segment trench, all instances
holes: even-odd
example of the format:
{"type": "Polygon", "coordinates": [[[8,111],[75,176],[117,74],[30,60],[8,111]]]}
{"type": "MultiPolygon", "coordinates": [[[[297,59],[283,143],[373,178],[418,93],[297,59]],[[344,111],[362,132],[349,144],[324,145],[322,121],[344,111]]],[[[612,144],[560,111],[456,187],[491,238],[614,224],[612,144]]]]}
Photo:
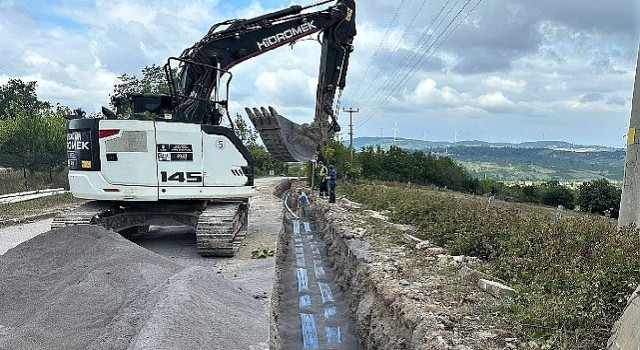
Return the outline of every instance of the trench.
{"type": "Polygon", "coordinates": [[[347,297],[335,278],[334,267],[327,255],[326,245],[316,222],[312,214],[307,217],[299,217],[286,205],[292,201],[285,192],[284,201],[286,209],[283,220],[284,229],[280,239],[280,247],[277,264],[278,283],[274,290],[275,306],[276,349],[360,349],[359,336],[347,302],[347,297]]]}

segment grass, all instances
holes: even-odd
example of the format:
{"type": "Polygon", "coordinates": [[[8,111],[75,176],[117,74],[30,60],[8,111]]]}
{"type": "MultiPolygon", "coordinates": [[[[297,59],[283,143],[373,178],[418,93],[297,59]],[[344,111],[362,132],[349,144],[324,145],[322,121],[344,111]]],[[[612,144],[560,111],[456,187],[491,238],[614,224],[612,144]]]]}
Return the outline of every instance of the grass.
{"type": "MultiPolygon", "coordinates": [[[[54,212],[63,208],[80,204],[84,201],[73,198],[70,193],[65,193],[51,196],[42,197],[32,200],[8,204],[0,204],[0,221],[7,221],[19,219],[30,216],[54,212]]],[[[56,174],[50,179],[48,173],[43,173],[27,174],[26,179],[21,171],[6,169],[0,169],[0,194],[14,193],[49,188],[68,188],[66,171],[56,174]]]]}
{"type": "Polygon", "coordinates": [[[339,190],[351,200],[362,203],[365,209],[386,211],[393,221],[418,227],[420,236],[448,249],[454,255],[474,256],[482,259],[484,271],[505,281],[517,291],[517,297],[504,305],[507,320],[523,339],[529,339],[532,348],[565,349],[599,349],[605,346],[611,327],[624,309],[628,297],[640,282],[640,233],[636,230],[617,230],[615,221],[608,218],[567,212],[560,222],[555,221],[555,211],[549,208],[502,202],[487,211],[485,198],[451,193],[378,184],[345,184],[339,190]]]}
{"type": "Polygon", "coordinates": [[[50,212],[53,213],[67,207],[78,205],[84,202],[83,200],[76,199],[69,193],[65,193],[38,198],[32,200],[8,204],[0,204],[0,221],[12,220],[37,215],[46,214],[50,212]]]}
{"type": "Polygon", "coordinates": [[[26,177],[22,176],[24,175],[21,171],[9,169],[0,169],[0,194],[20,192],[35,190],[39,190],[47,188],[68,188],[67,172],[66,171],[55,174],[50,178],[48,173],[40,173],[40,172],[32,174],[28,173],[26,177]]]}

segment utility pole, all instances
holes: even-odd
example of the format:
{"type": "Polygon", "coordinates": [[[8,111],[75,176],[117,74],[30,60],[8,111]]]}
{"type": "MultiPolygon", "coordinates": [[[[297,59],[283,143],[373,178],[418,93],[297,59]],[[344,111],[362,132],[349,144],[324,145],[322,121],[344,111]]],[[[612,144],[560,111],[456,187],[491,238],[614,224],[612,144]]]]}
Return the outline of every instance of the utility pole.
{"type": "Polygon", "coordinates": [[[627,146],[624,175],[618,222],[618,227],[621,228],[632,224],[639,225],[640,221],[640,162],[638,157],[640,154],[640,48],[639,48],[634,87],[629,128],[627,136],[627,146]]]}
{"type": "Polygon", "coordinates": [[[359,108],[353,109],[355,108],[349,107],[351,108],[344,108],[343,111],[349,113],[349,135],[350,141],[349,146],[351,154],[351,161],[353,161],[353,124],[352,117],[353,113],[357,113],[359,112],[359,108]]]}

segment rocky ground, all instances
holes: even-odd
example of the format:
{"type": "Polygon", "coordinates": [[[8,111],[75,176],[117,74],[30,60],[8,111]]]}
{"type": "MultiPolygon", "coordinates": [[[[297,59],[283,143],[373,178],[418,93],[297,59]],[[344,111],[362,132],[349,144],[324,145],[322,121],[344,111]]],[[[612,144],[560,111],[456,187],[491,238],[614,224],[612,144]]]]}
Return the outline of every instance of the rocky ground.
{"type": "Polygon", "coordinates": [[[473,269],[476,259],[469,257],[451,256],[443,249],[412,237],[412,227],[392,224],[380,213],[362,210],[358,204],[340,198],[335,205],[317,199],[314,208],[318,223],[324,227],[324,237],[336,270],[339,282],[349,295],[351,308],[354,313],[360,334],[362,349],[505,349],[524,347],[520,340],[510,334],[509,327],[502,320],[500,298],[509,298],[509,290],[482,288],[479,283],[484,278],[490,278],[473,269]]]}

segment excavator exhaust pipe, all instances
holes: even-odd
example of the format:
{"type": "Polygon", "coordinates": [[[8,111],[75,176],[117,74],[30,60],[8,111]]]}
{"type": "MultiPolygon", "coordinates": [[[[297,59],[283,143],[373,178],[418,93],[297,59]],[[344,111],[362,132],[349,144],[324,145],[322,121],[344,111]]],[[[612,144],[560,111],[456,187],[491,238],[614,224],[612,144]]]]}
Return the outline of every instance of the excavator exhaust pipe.
{"type": "Polygon", "coordinates": [[[327,135],[323,135],[320,128],[312,124],[298,124],[280,115],[273,107],[269,106],[267,110],[265,107],[257,108],[245,108],[249,118],[260,135],[269,153],[278,161],[291,162],[304,162],[312,159],[318,152],[324,144],[327,135]]]}

